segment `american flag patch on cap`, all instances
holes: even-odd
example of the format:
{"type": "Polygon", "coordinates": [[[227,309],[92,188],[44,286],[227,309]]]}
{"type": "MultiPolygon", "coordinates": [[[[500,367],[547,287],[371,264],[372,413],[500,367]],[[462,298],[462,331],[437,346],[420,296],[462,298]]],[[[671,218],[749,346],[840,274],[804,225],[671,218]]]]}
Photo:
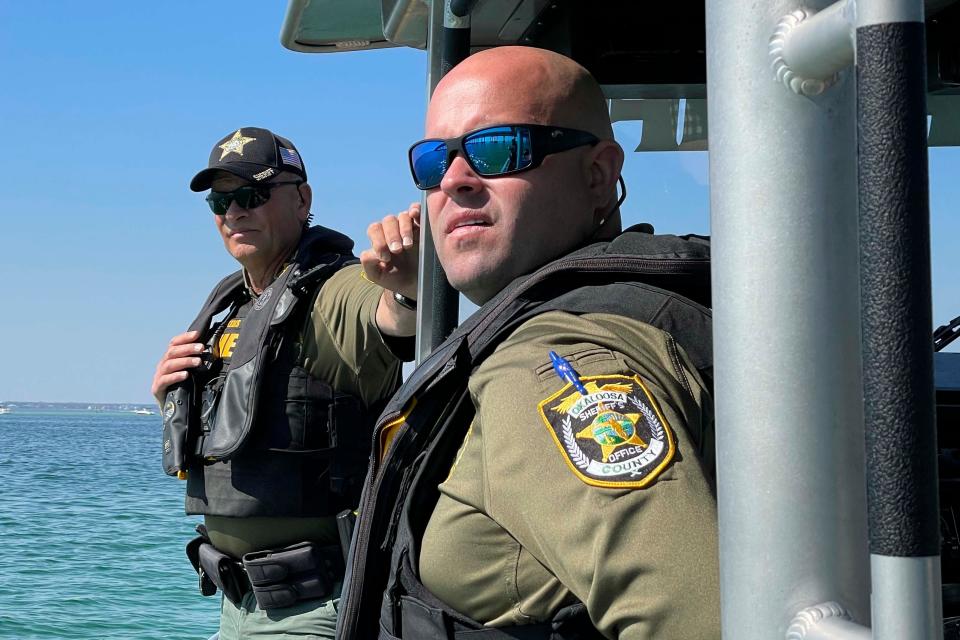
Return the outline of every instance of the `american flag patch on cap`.
{"type": "Polygon", "coordinates": [[[280,146],[279,149],[280,157],[283,164],[291,165],[303,170],[302,162],[297,151],[280,146]]]}

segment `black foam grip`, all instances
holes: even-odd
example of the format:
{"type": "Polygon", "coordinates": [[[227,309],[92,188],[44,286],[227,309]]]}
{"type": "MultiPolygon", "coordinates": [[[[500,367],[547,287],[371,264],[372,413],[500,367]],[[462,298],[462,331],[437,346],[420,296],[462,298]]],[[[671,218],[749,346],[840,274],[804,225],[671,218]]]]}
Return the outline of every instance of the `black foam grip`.
{"type": "Polygon", "coordinates": [[[464,17],[468,15],[476,3],[477,0],[451,0],[450,5],[450,9],[452,14],[459,17],[464,17]]]}
{"type": "Polygon", "coordinates": [[[470,50],[470,46],[471,28],[455,28],[443,27],[443,40],[441,54],[441,77],[445,75],[455,66],[469,56],[470,50]]]}
{"type": "Polygon", "coordinates": [[[430,311],[431,315],[432,338],[431,350],[439,345],[453,330],[458,325],[459,295],[449,283],[437,257],[434,253],[432,266],[433,278],[433,307],[430,311]]]}
{"type": "Polygon", "coordinates": [[[932,366],[930,252],[926,127],[924,24],[910,22],[882,24],[859,28],[856,35],[859,159],[860,245],[864,385],[870,550],[874,554],[906,557],[939,556],[937,461],[932,366]]]}
{"type": "MultiPolygon", "coordinates": [[[[437,257],[433,254],[431,269],[433,276],[433,306],[430,310],[433,341],[431,349],[439,345],[453,330],[458,325],[459,295],[450,285],[437,257]]],[[[442,77],[469,55],[471,30],[467,28],[453,28],[443,27],[443,36],[440,71],[442,77]]]]}

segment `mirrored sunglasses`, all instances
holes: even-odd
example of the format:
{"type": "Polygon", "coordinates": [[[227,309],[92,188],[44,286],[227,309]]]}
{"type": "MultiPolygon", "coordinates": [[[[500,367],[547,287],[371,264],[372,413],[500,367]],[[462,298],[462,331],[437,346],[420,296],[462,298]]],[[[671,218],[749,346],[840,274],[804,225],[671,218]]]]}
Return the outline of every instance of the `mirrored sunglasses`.
{"type": "Polygon", "coordinates": [[[409,149],[409,160],[412,174],[417,187],[422,190],[432,189],[439,185],[455,154],[459,153],[478,175],[486,177],[502,176],[537,168],[546,156],[578,147],[598,143],[599,139],[592,134],[584,131],[560,127],[530,124],[516,124],[488,127],[469,132],[457,138],[447,139],[427,139],[416,143],[409,149]]]}

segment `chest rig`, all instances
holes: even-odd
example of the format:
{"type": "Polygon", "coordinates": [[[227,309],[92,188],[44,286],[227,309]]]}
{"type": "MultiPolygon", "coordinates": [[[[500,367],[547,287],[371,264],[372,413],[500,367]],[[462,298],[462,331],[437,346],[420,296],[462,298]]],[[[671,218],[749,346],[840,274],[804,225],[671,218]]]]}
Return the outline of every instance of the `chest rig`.
{"type": "Polygon", "coordinates": [[[302,336],[320,286],[340,268],[355,261],[350,238],[322,227],[312,227],[305,232],[293,259],[280,274],[255,300],[250,301],[241,272],[229,275],[216,286],[190,329],[199,331],[201,343],[215,341],[222,324],[235,317],[242,306],[245,313],[228,362],[219,371],[202,368],[193,372],[186,382],[169,390],[164,405],[164,468],[167,474],[187,478],[186,513],[242,517],[265,516],[329,516],[356,501],[366,465],[372,421],[358,398],[339,392],[301,367],[302,336]],[[222,323],[213,323],[214,316],[227,312],[222,323]]]}
{"type": "MultiPolygon", "coordinates": [[[[439,495],[437,487],[445,478],[476,412],[466,387],[472,371],[525,320],[554,309],[576,314],[609,313],[633,318],[667,331],[684,350],[708,385],[712,383],[712,352],[708,242],[700,237],[655,236],[648,225],[630,228],[612,242],[591,245],[544,266],[531,275],[520,278],[478,310],[422,363],[394,396],[377,422],[370,465],[365,483],[342,596],[337,637],[342,640],[381,639],[427,640],[460,638],[554,640],[600,638],[580,602],[559,610],[550,622],[506,628],[488,628],[445,605],[422,584],[418,573],[420,542],[439,495]]],[[[708,469],[712,462],[712,434],[691,434],[708,469]]]]}

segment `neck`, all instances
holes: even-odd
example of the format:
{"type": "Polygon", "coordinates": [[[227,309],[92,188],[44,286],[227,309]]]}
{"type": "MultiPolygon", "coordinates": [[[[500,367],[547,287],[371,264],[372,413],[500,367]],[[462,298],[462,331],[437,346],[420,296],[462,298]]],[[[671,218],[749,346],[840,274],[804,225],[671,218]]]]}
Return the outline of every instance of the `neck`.
{"type": "Polygon", "coordinates": [[[608,215],[589,240],[589,242],[611,240],[622,233],[622,224],[619,209],[616,209],[608,215]]]}
{"type": "Polygon", "coordinates": [[[250,283],[250,287],[255,294],[259,295],[274,280],[289,256],[294,249],[289,250],[281,253],[271,260],[263,263],[249,264],[243,265],[250,283]]]}
{"type": "MultiPolygon", "coordinates": [[[[611,241],[622,233],[622,224],[619,210],[614,210],[592,234],[582,239],[556,255],[549,257],[535,267],[530,269],[527,274],[532,273],[550,262],[589,244],[602,241],[611,241]]],[[[511,283],[515,278],[526,274],[520,274],[490,287],[476,287],[471,290],[459,290],[463,295],[474,304],[481,306],[497,295],[500,291],[511,283]]]]}

